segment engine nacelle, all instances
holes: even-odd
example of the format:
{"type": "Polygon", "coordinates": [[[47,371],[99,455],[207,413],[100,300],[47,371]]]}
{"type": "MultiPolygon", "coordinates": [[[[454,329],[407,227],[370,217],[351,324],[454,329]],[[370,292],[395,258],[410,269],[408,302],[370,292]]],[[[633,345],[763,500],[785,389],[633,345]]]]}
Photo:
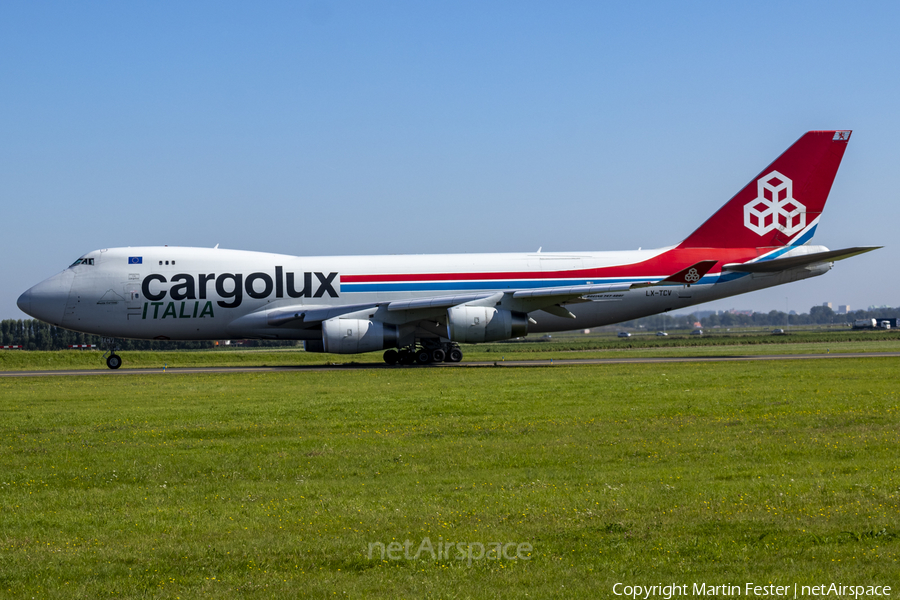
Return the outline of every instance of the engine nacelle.
{"type": "Polygon", "coordinates": [[[528,318],[526,314],[499,309],[492,307],[466,306],[455,306],[448,309],[448,336],[452,341],[462,343],[477,343],[503,340],[527,335],[528,318]]]}
{"type": "Polygon", "coordinates": [[[396,347],[398,342],[398,331],[396,326],[376,321],[356,319],[344,319],[337,317],[323,321],[322,329],[323,333],[322,338],[324,352],[340,354],[349,354],[362,353],[396,347]]]}

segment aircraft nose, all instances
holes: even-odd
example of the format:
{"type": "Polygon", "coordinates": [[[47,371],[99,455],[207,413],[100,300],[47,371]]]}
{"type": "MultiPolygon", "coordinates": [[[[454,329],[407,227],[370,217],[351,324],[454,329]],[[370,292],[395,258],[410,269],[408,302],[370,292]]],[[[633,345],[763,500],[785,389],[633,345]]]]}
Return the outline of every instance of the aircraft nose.
{"type": "Polygon", "coordinates": [[[18,308],[30,316],[54,325],[61,325],[63,318],[66,304],[72,284],[73,276],[71,272],[66,271],[48,279],[34,286],[20,295],[17,301],[18,308]]]}
{"type": "Polygon", "coordinates": [[[17,305],[20,310],[25,313],[31,315],[31,290],[29,289],[20,295],[17,301],[17,305]]]}

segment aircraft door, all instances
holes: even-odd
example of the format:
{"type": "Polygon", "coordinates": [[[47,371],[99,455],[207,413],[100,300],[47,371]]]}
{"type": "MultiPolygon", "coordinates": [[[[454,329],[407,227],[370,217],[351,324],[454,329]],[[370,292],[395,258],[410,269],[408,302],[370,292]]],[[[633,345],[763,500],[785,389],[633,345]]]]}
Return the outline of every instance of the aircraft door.
{"type": "Polygon", "coordinates": [[[128,318],[140,317],[143,301],[142,294],[140,285],[136,283],[130,283],[125,286],[124,293],[125,300],[128,318]]]}
{"type": "Polygon", "coordinates": [[[76,310],[80,302],[80,296],[74,291],[70,291],[64,312],[62,324],[65,327],[73,327],[76,322],[76,310]]]}

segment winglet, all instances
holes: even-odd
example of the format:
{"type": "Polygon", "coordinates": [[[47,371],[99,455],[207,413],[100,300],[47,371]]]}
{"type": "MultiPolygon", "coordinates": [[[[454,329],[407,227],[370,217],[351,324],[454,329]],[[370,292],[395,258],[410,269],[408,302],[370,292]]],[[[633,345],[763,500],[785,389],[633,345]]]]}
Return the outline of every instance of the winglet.
{"type": "Polygon", "coordinates": [[[719,261],[716,260],[705,260],[694,264],[666,278],[656,282],[637,284],[633,285],[632,288],[666,285],[690,285],[699,282],[705,274],[711,270],[714,265],[719,261]]]}

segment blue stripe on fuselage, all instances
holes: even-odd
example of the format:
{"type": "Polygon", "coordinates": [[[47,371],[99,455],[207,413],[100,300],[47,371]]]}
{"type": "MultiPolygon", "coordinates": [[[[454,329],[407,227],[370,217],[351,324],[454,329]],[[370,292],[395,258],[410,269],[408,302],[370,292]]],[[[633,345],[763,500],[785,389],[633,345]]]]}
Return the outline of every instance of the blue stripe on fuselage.
{"type": "MultiPolygon", "coordinates": [[[[656,278],[615,278],[617,279],[567,280],[554,280],[548,281],[520,280],[467,281],[445,282],[402,282],[392,283],[388,282],[370,283],[341,283],[340,288],[342,293],[402,292],[445,291],[460,290],[470,291],[477,290],[519,290],[588,285],[599,285],[625,283],[643,283],[656,280],[656,278]]],[[[705,276],[696,284],[710,284],[735,278],[731,273],[723,275],[705,276]]],[[[745,274],[733,274],[739,276],[745,274]]]]}

